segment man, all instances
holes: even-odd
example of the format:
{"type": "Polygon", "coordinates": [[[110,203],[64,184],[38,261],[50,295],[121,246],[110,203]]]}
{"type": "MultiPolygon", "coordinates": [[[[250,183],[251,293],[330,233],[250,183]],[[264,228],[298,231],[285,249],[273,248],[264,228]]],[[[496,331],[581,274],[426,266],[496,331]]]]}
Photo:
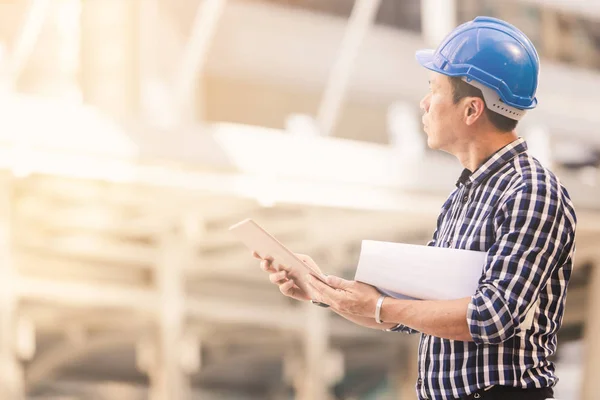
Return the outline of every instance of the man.
{"type": "MultiPolygon", "coordinates": [[[[539,61],[535,48],[526,36],[515,27],[497,19],[480,17],[458,27],[445,38],[436,51],[417,51],[417,61],[430,71],[430,90],[420,103],[424,112],[423,121],[429,147],[447,152],[457,157],[464,169],[453,191],[442,208],[430,246],[486,251],[487,257],[477,291],[470,297],[447,301],[414,301],[389,298],[368,285],[335,277],[328,277],[328,286],[312,277],[310,295],[301,291],[295,283],[287,278],[285,267],[276,272],[268,259],[260,263],[283,294],[299,300],[311,300],[329,305],[333,311],[356,323],[366,327],[421,334],[419,350],[419,377],[416,388],[419,399],[527,399],[534,400],[552,398],[557,378],[549,358],[556,351],[556,334],[561,324],[572,263],[576,218],[569,196],[556,177],[528,153],[525,141],[517,136],[514,129],[527,110],[535,108],[539,61]]],[[[303,256],[305,261],[318,268],[310,258],[303,256]]]]}

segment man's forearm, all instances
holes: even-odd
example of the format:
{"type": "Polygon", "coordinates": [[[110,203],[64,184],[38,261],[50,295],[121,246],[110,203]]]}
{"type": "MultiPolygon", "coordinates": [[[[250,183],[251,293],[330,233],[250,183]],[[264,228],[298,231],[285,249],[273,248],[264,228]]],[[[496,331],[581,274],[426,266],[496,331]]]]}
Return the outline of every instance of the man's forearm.
{"type": "Polygon", "coordinates": [[[398,324],[384,322],[383,324],[378,324],[374,318],[363,317],[351,314],[339,312],[334,310],[337,314],[354,323],[361,326],[373,329],[377,329],[382,330],[392,328],[398,324]]]}
{"type": "Polygon", "coordinates": [[[471,298],[465,298],[454,300],[432,301],[402,300],[394,299],[390,297],[385,299],[382,308],[381,316],[382,320],[391,325],[402,324],[425,334],[442,338],[461,341],[473,341],[467,322],[467,309],[471,298]]]}

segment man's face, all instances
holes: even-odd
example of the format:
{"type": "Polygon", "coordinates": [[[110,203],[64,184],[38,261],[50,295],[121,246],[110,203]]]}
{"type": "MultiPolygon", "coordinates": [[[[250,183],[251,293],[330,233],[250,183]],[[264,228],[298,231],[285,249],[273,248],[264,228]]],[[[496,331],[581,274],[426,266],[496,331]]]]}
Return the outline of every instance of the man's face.
{"type": "Polygon", "coordinates": [[[420,101],[420,106],[424,113],[422,119],[424,126],[424,130],[428,137],[427,141],[429,148],[448,151],[449,152],[458,139],[457,134],[460,134],[461,112],[461,107],[453,103],[453,88],[450,80],[447,76],[434,72],[430,72],[429,93],[420,101]]]}

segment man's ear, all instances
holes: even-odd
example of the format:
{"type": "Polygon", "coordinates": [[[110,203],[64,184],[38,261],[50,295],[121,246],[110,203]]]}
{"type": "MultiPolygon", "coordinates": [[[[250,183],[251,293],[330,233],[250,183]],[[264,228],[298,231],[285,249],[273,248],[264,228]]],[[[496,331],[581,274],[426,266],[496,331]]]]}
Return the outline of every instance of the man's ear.
{"type": "Polygon", "coordinates": [[[467,125],[471,125],[477,121],[485,111],[485,105],[484,101],[480,98],[476,97],[469,97],[467,99],[464,118],[467,125]]]}

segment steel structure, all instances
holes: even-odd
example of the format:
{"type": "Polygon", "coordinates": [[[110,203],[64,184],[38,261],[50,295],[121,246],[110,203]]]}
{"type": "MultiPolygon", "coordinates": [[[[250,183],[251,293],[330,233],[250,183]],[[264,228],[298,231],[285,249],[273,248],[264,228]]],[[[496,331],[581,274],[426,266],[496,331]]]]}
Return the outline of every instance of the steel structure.
{"type": "MultiPolygon", "coordinates": [[[[75,2],[88,25],[80,27],[84,44],[101,43],[103,29],[118,16],[124,24],[134,23],[140,38],[123,42],[118,63],[131,66],[116,74],[109,62],[93,64],[98,57],[88,50],[93,73],[121,88],[123,97],[111,104],[113,93],[84,73],[83,98],[97,108],[53,101],[16,93],[41,36],[44,15],[49,19],[54,2],[32,2],[24,22],[9,56],[1,108],[6,116],[0,122],[1,217],[0,314],[0,399],[47,398],[51,397],[140,399],[287,398],[292,387],[299,399],[321,399],[349,397],[386,390],[404,398],[413,395],[415,338],[359,328],[316,307],[288,301],[266,280],[247,251],[228,234],[227,226],[251,215],[292,248],[313,256],[328,272],[352,277],[362,239],[425,243],[431,234],[440,207],[460,170],[455,161],[425,150],[411,122],[410,108],[400,104],[402,126],[412,126],[411,130],[396,129],[398,144],[415,150],[410,154],[394,146],[331,138],[345,100],[387,74],[366,73],[358,56],[376,43],[384,48],[398,39],[372,25],[378,2],[358,2],[351,21],[299,13],[261,3],[214,0],[182,2],[104,0],[75,2]],[[283,130],[203,120],[207,99],[201,98],[204,75],[218,70],[234,74],[249,57],[244,47],[231,44],[239,33],[261,36],[282,18],[289,26],[311,35],[301,24],[316,19],[324,24],[321,33],[337,31],[345,44],[335,56],[317,117],[324,136],[290,135],[283,130]],[[166,11],[191,16],[183,33],[161,21],[162,37],[151,27],[166,11]],[[181,52],[174,60],[164,60],[151,45],[159,36],[181,52]],[[158,126],[150,116],[163,110],[170,124],[158,126]],[[166,96],[148,102],[156,90],[166,96]]],[[[594,340],[600,319],[600,300],[590,288],[598,285],[600,222],[600,188],[597,170],[565,168],[551,146],[558,138],[541,117],[526,127],[534,151],[545,155],[572,194],[580,218],[576,267],[561,339],[576,339],[584,328],[590,355],[600,350],[594,340]]],[[[441,34],[434,28],[451,24],[441,13],[424,13],[424,36],[433,40],[441,34]]],[[[541,112],[567,127],[572,117],[557,96],[541,112]]],[[[592,398],[592,381],[598,357],[587,360],[583,399],[592,398]]],[[[420,40],[408,32],[399,51],[407,53],[420,40]]],[[[263,47],[253,54],[275,49],[282,37],[264,38],[263,47]]],[[[419,90],[414,82],[405,82],[405,101],[413,100],[419,90]]],[[[280,83],[294,74],[284,65],[271,76],[280,83]]],[[[447,1],[423,1],[423,10],[436,10],[447,1]]],[[[248,64],[246,70],[254,80],[267,73],[248,64]]],[[[594,125],[597,114],[579,120],[579,129],[594,125]]],[[[373,91],[387,97],[389,89],[377,86],[373,91]]],[[[559,73],[561,66],[551,65],[548,77],[559,73]]],[[[585,75],[582,80],[596,83],[600,77],[585,75]]],[[[600,135],[589,142],[600,143],[600,135]]]]}

